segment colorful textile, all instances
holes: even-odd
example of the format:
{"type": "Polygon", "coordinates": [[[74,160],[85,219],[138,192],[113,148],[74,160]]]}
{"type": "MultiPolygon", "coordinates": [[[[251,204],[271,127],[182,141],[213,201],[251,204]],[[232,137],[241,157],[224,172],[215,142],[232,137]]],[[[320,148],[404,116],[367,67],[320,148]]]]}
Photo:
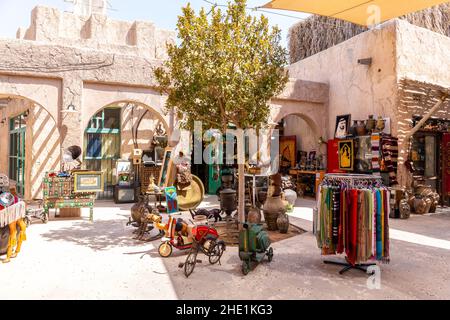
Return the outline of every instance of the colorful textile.
{"type": "Polygon", "coordinates": [[[25,217],[26,211],[26,206],[25,202],[21,201],[16,201],[16,203],[8,207],[4,208],[0,212],[0,227],[4,227],[20,219],[25,217]]]}
{"type": "Polygon", "coordinates": [[[380,173],[380,135],[378,134],[372,134],[371,138],[372,154],[372,171],[375,175],[380,173]]]}
{"type": "Polygon", "coordinates": [[[381,154],[382,161],[384,165],[383,171],[384,170],[389,173],[389,186],[397,185],[398,183],[396,174],[398,166],[398,156],[399,152],[398,147],[398,138],[393,137],[389,135],[383,135],[380,140],[381,154]]]}
{"type": "Polygon", "coordinates": [[[340,185],[328,185],[323,182],[320,187],[317,205],[317,211],[314,216],[314,230],[318,246],[322,251],[322,255],[346,254],[348,262],[353,265],[364,263],[371,260],[389,262],[389,192],[385,187],[371,186],[350,187],[344,184],[340,185]]]}

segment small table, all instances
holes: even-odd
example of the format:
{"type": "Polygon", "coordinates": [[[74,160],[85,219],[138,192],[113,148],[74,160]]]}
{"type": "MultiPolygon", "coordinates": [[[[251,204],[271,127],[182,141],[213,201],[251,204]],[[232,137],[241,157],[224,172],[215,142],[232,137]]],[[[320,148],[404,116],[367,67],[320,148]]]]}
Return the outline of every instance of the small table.
{"type": "Polygon", "coordinates": [[[49,213],[49,209],[73,208],[77,208],[77,209],[86,207],[90,209],[90,221],[93,222],[93,210],[95,201],[96,193],[92,194],[85,194],[74,197],[70,197],[64,198],[65,197],[55,198],[48,198],[44,197],[44,205],[43,205],[45,217],[45,221],[48,221],[49,213]]]}

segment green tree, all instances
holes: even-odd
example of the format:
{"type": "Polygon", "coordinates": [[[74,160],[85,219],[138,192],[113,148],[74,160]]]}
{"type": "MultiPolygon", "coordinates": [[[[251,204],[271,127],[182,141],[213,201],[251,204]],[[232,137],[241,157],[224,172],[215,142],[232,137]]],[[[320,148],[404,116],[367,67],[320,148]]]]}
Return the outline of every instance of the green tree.
{"type": "MultiPolygon", "coordinates": [[[[204,129],[218,129],[224,132],[231,123],[239,129],[260,129],[267,124],[270,113],[269,100],[282,91],[288,79],[287,73],[284,67],[287,63],[287,52],[280,44],[281,36],[280,29],[276,27],[270,28],[266,17],[255,18],[246,14],[246,0],[236,0],[229,3],[226,13],[214,6],[209,13],[203,8],[197,16],[189,4],[183,9],[183,13],[178,19],[177,28],[180,44],[168,44],[168,59],[163,66],[155,69],[155,76],[160,86],[160,90],[168,95],[166,107],[175,111],[183,129],[193,130],[195,121],[202,121],[204,129]]],[[[239,221],[243,221],[244,213],[244,163],[238,163],[239,183],[239,221]]],[[[238,137],[238,159],[243,159],[244,147],[244,140],[238,137]]]]}

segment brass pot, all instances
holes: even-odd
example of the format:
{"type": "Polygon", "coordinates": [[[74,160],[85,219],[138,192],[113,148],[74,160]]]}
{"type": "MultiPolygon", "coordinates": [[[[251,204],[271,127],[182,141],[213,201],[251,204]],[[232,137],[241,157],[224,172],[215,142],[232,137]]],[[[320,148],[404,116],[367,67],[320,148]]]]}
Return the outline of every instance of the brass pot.
{"type": "Polygon", "coordinates": [[[277,219],[277,225],[279,232],[285,234],[288,232],[289,228],[289,218],[287,214],[283,213],[281,215],[280,213],[277,219]]]}
{"type": "Polygon", "coordinates": [[[411,209],[411,208],[407,200],[406,199],[402,199],[400,202],[399,208],[400,214],[400,219],[407,219],[410,217],[411,209]]]}
{"type": "Polygon", "coordinates": [[[252,207],[249,211],[247,221],[249,223],[256,224],[260,224],[261,222],[262,217],[259,209],[254,207],[252,207]]]}
{"type": "Polygon", "coordinates": [[[286,212],[286,202],[281,199],[281,196],[275,196],[277,197],[271,196],[273,197],[268,197],[264,205],[263,210],[265,221],[267,225],[269,231],[275,231],[278,229],[277,222],[278,216],[281,214],[285,214],[286,212]]]}
{"type": "Polygon", "coordinates": [[[220,206],[223,211],[228,215],[230,215],[235,211],[237,210],[237,198],[236,191],[232,189],[225,189],[221,191],[220,192],[220,206]]]}
{"type": "Polygon", "coordinates": [[[369,117],[366,123],[366,129],[368,133],[370,133],[375,129],[376,125],[376,123],[377,121],[375,120],[373,115],[369,115],[369,117]]]}
{"type": "Polygon", "coordinates": [[[376,124],[376,128],[377,132],[382,132],[385,128],[385,120],[380,116],[379,116],[376,124]]]}
{"type": "Polygon", "coordinates": [[[363,136],[367,134],[366,126],[364,121],[362,120],[360,120],[358,125],[357,125],[355,129],[356,131],[356,135],[359,136],[363,136]]]}

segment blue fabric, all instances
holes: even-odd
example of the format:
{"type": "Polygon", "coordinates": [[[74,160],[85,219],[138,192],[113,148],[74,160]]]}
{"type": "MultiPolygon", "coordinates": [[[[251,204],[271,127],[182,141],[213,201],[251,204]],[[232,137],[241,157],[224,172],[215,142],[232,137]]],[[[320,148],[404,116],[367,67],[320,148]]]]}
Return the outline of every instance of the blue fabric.
{"type": "Polygon", "coordinates": [[[381,260],[382,256],[382,226],[381,216],[382,208],[383,205],[381,197],[381,193],[379,189],[377,189],[376,192],[376,199],[377,203],[376,212],[376,256],[377,260],[381,260]]]}

